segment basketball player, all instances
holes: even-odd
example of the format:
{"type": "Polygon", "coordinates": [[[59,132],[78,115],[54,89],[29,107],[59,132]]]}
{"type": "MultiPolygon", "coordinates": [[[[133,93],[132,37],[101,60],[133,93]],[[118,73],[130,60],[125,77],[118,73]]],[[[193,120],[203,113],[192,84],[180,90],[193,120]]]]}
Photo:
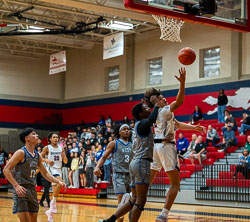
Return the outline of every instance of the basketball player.
{"type": "Polygon", "coordinates": [[[130,165],[131,186],[132,192],[132,198],[122,206],[107,220],[103,220],[103,222],[114,222],[120,217],[124,215],[131,210],[129,221],[132,222],[136,222],[138,221],[143,210],[146,202],[148,189],[150,184],[150,163],[152,162],[153,154],[153,145],[154,145],[152,129],[151,128],[157,117],[159,107],[163,107],[163,100],[158,100],[156,96],[150,98],[151,103],[156,105],[155,106],[151,114],[150,109],[146,104],[140,103],[137,104],[133,107],[132,112],[133,115],[138,121],[135,126],[136,141],[133,148],[134,155],[130,165]]]}
{"type": "MultiPolygon", "coordinates": [[[[65,153],[62,148],[58,143],[59,139],[59,135],[56,133],[51,132],[53,133],[49,133],[48,137],[48,141],[49,145],[44,147],[42,152],[41,154],[43,158],[47,155],[48,155],[48,159],[43,159],[50,167],[49,167],[51,174],[59,180],[62,181],[62,169],[61,171],[62,165],[62,160],[66,165],[68,161],[68,160],[65,153]]],[[[53,221],[53,214],[57,213],[56,202],[56,198],[60,192],[62,186],[59,184],[52,183],[52,188],[53,192],[52,199],[50,203],[50,208],[47,212],[46,210],[46,214],[48,217],[48,221],[51,222],[53,221]]]]}
{"type": "MultiPolygon", "coordinates": [[[[97,176],[101,176],[101,171],[100,169],[103,165],[106,159],[107,159],[111,153],[112,155],[113,178],[114,191],[117,197],[118,201],[118,206],[123,198],[126,203],[126,198],[130,198],[129,191],[130,193],[130,181],[129,168],[129,164],[132,158],[132,145],[131,141],[129,141],[131,136],[130,132],[130,128],[126,123],[120,126],[115,131],[115,135],[117,139],[109,143],[103,155],[98,162],[93,173],[97,176]]],[[[118,218],[117,221],[122,222],[124,218],[118,218]]]]}
{"type": "Polygon", "coordinates": [[[175,76],[180,83],[179,91],[175,101],[168,105],[166,100],[157,89],[151,88],[146,91],[144,99],[150,107],[151,106],[150,99],[151,96],[156,96],[164,101],[164,107],[159,110],[158,116],[156,122],[154,145],[153,162],[151,165],[151,185],[154,180],[156,175],[161,169],[163,167],[168,176],[170,183],[170,188],[167,194],[165,204],[160,215],[157,216],[156,221],[159,222],[166,222],[168,219],[168,214],[171,207],[177,195],[180,186],[179,163],[177,156],[177,151],[175,145],[175,128],[186,130],[195,130],[200,132],[204,132],[205,128],[199,125],[191,125],[179,122],[180,121],[175,120],[173,112],[179,107],[183,104],[185,91],[185,84],[186,70],[182,68],[179,71],[180,77],[175,76]]]}
{"type": "Polygon", "coordinates": [[[59,180],[54,177],[47,171],[42,162],[42,158],[39,153],[34,149],[38,141],[38,136],[33,128],[26,128],[19,134],[20,140],[26,145],[15,152],[12,158],[8,162],[4,169],[4,175],[13,186],[14,187],[13,194],[14,203],[13,208],[13,213],[17,213],[20,222],[37,222],[37,218],[39,207],[37,199],[36,187],[36,171],[38,167],[42,175],[45,179],[49,181],[60,185],[61,186],[65,186],[65,184],[59,180]],[[13,176],[11,170],[15,168],[14,174],[13,176]]]}

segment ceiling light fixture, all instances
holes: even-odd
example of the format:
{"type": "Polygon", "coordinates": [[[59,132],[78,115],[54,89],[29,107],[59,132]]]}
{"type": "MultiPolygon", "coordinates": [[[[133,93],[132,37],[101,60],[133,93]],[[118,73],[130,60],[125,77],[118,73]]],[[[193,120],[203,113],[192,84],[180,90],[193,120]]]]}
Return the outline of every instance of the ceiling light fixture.
{"type": "Polygon", "coordinates": [[[133,29],[134,27],[135,26],[131,23],[122,22],[118,21],[112,20],[104,26],[107,28],[117,30],[124,30],[124,31],[133,29]]]}

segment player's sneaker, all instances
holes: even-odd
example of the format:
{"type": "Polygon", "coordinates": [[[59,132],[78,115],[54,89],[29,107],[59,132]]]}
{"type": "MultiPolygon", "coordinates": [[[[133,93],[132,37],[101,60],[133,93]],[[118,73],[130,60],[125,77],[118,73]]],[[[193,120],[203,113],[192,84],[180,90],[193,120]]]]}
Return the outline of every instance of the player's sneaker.
{"type": "Polygon", "coordinates": [[[129,193],[125,193],[122,198],[120,204],[119,202],[118,208],[122,207],[123,205],[129,201],[131,197],[129,193]]]}
{"type": "Polygon", "coordinates": [[[168,222],[168,218],[167,217],[160,214],[159,214],[156,219],[155,222],[168,222]]]}
{"type": "Polygon", "coordinates": [[[53,222],[53,214],[50,209],[46,211],[45,214],[46,214],[48,218],[48,222],[53,222]]]}

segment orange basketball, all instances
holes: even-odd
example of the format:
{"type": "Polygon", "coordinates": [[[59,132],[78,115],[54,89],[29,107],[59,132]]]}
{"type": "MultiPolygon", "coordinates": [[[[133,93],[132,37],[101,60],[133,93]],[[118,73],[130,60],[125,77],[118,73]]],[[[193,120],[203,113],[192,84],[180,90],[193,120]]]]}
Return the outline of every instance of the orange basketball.
{"type": "Polygon", "coordinates": [[[194,62],[196,58],[196,54],[194,50],[193,49],[189,47],[184,47],[186,48],[183,48],[179,51],[178,56],[178,58],[179,62],[183,64],[184,65],[190,65],[194,62]]]}

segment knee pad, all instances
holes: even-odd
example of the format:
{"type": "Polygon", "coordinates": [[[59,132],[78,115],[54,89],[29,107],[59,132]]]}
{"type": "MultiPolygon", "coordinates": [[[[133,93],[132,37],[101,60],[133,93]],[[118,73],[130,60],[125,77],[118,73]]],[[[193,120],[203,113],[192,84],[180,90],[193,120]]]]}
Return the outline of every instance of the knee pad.
{"type": "Polygon", "coordinates": [[[144,206],[134,203],[136,204],[133,205],[137,206],[140,211],[144,211],[144,206]]]}

